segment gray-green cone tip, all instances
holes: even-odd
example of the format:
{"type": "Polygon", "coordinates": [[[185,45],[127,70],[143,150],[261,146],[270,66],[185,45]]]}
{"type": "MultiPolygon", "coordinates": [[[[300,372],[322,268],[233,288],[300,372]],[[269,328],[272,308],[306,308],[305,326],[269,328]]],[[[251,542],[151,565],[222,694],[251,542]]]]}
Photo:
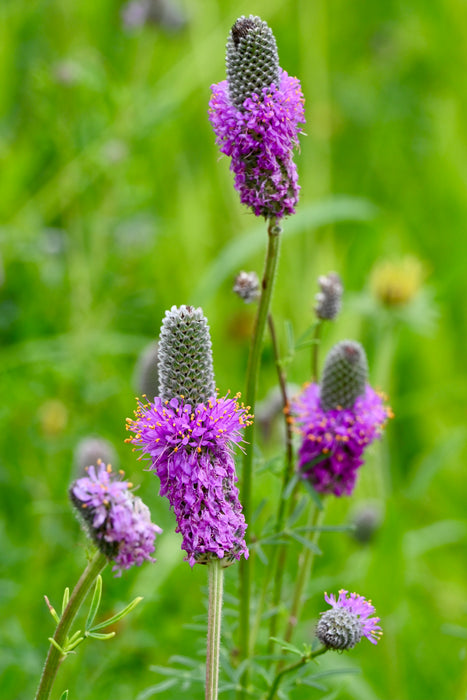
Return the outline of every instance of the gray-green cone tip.
{"type": "Polygon", "coordinates": [[[208,323],[201,308],[183,305],[179,307],[174,306],[166,313],[162,323],[159,342],[159,394],[163,401],[175,398],[183,399],[187,403],[194,405],[207,402],[210,397],[215,396],[216,391],[213,368],[212,349],[208,323]]]}
{"type": "Polygon", "coordinates": [[[234,24],[229,35],[226,48],[226,68],[229,93],[232,102],[239,110],[243,110],[243,102],[254,93],[262,98],[262,89],[274,83],[279,88],[279,61],[275,38],[269,26],[257,16],[250,15],[249,17],[241,16],[234,24]]]}
{"type": "Polygon", "coordinates": [[[365,352],[361,344],[354,341],[346,340],[338,343],[331,349],[326,358],[321,379],[321,404],[325,412],[339,407],[345,409],[352,408],[357,397],[364,394],[368,376],[368,365],[365,352]]]}

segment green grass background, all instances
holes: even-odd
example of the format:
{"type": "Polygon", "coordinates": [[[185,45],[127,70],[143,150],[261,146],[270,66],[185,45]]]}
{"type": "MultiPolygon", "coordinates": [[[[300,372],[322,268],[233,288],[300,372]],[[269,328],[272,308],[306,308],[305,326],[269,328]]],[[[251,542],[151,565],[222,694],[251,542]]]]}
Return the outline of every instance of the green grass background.
{"type": "MultiPolygon", "coordinates": [[[[358,675],[330,677],[327,692],[301,686],[291,697],[372,700],[466,699],[467,599],[465,419],[467,156],[466,7],[456,0],[384,0],[377,2],[330,0],[193,0],[180,3],[189,21],[182,32],[171,34],[152,26],[130,34],[121,28],[120,4],[114,0],[0,0],[0,249],[3,271],[0,292],[0,502],[0,681],[1,697],[25,700],[33,695],[54,625],[42,600],[45,593],[58,608],[64,587],[75,583],[85,563],[86,544],[67,502],[75,446],[81,437],[96,433],[113,441],[123,467],[165,531],[158,544],[158,562],[113,578],[109,569],[104,576],[104,613],[116,610],[138,594],[146,598],[109,643],[88,642],[61,668],[54,697],[68,686],[71,698],[129,700],[163,678],[148,668],[178,654],[202,660],[201,633],[185,626],[204,614],[205,569],[184,564],[171,513],[158,495],[157,478],[145,473],[124,441],[124,420],[134,409],[134,367],[139,352],[158,332],[165,309],[184,303],[201,304],[210,321],[219,391],[242,390],[253,311],[231,294],[232,277],[240,268],[262,270],[266,227],[239,205],[226,158],[220,160],[206,115],[210,84],[224,78],[224,47],[229,27],[240,14],[260,14],[275,31],[282,67],[302,80],[308,122],[297,159],[302,189],[298,214],[286,222],[273,308],[283,354],[287,352],[284,322],[289,319],[297,336],[309,326],[317,276],[335,268],[347,288],[343,316],[324,333],[324,351],[339,339],[353,336],[366,344],[373,381],[387,391],[396,416],[382,444],[371,451],[354,497],[331,502],[326,522],[344,524],[360,501],[378,499],[384,522],[372,543],[364,548],[346,534],[324,534],[297,641],[310,641],[324,591],[350,588],[374,600],[386,634],[376,649],[364,642],[350,654],[324,656],[321,668],[361,667],[358,675]],[[426,299],[406,320],[368,309],[369,270],[378,260],[407,254],[421,258],[428,272],[426,299]],[[438,315],[425,334],[424,315],[438,315]],[[69,85],[56,76],[71,75],[69,85]]],[[[269,493],[265,514],[274,512],[280,480],[266,470],[256,476],[255,499],[269,493]]],[[[290,380],[299,384],[309,378],[309,356],[301,351],[289,366],[290,380]]],[[[275,384],[273,360],[269,346],[265,347],[260,396],[275,384]]],[[[203,697],[201,685],[186,690],[168,689],[161,698],[203,697]]],[[[287,578],[289,587],[296,576],[298,550],[291,548],[287,578]]],[[[235,594],[236,567],[227,570],[227,590],[235,594]]],[[[261,447],[266,456],[279,453],[279,439],[261,447]]]]}

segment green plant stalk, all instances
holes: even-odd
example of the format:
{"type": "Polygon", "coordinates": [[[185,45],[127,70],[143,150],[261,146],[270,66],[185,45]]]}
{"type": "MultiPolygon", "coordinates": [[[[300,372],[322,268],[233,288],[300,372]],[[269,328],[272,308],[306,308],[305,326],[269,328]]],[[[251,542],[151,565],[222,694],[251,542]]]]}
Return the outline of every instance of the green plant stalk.
{"type": "MultiPolygon", "coordinates": [[[[89,563],[81,576],[72,593],[55,631],[53,638],[54,642],[61,648],[64,646],[71,626],[83,602],[97,577],[109,561],[99,550],[89,563]]],[[[36,696],[36,700],[48,700],[60,665],[65,657],[53,643],[51,643],[44,667],[36,696]]]]}
{"type": "MultiPolygon", "coordinates": [[[[268,243],[262,285],[262,291],[258,307],[247,369],[245,402],[254,411],[255,405],[262,346],[271,299],[279,252],[281,228],[277,226],[276,219],[272,218],[269,222],[268,229],[268,243]]],[[[239,617],[239,645],[240,659],[246,659],[249,654],[250,610],[250,590],[251,586],[250,571],[250,564],[242,558],[239,569],[240,582],[239,591],[240,606],[239,617]]],[[[245,519],[249,524],[251,513],[251,489],[254,443],[254,422],[246,428],[244,437],[248,447],[244,454],[241,487],[241,497],[245,519]]],[[[239,695],[244,698],[244,689],[239,695]]],[[[246,680],[246,674],[243,681],[245,686],[246,680]]]]}
{"type": "MultiPolygon", "coordinates": [[[[298,567],[299,575],[295,587],[288,623],[284,637],[285,641],[290,642],[296,625],[299,619],[302,605],[302,599],[303,593],[307,586],[311,574],[315,556],[315,552],[308,548],[305,548],[298,567]]],[[[319,528],[323,521],[325,508],[320,509],[313,503],[310,513],[308,525],[319,528]]],[[[318,528],[313,533],[311,541],[314,545],[318,544],[321,532],[318,528]]]]}
{"type": "Polygon", "coordinates": [[[313,338],[314,342],[312,348],[312,381],[317,383],[318,379],[318,362],[320,339],[320,332],[323,324],[323,320],[318,320],[315,329],[313,338]]]}
{"type": "Polygon", "coordinates": [[[205,696],[206,700],[217,700],[218,694],[219,656],[221,632],[221,623],[223,588],[223,571],[220,560],[216,558],[210,562],[208,566],[209,572],[209,599],[208,622],[207,650],[206,671],[206,683],[205,696]]]}
{"type": "Polygon", "coordinates": [[[273,700],[273,699],[284,676],[291,672],[297,670],[307,663],[311,660],[325,653],[329,649],[324,646],[308,655],[304,656],[297,662],[285,668],[276,675],[266,700],[273,700]]]}
{"type": "MultiPolygon", "coordinates": [[[[282,532],[285,517],[286,501],[283,496],[292,475],[293,463],[293,444],[291,422],[287,412],[288,406],[288,400],[286,380],[286,376],[281,364],[276,332],[272,314],[268,313],[268,320],[280,390],[284,409],[286,444],[285,459],[282,484],[275,527],[275,533],[282,532]]],[[[276,572],[272,605],[275,610],[280,602],[283,569],[285,565],[286,553],[286,545],[273,548],[270,562],[264,576],[263,586],[255,621],[253,638],[254,642],[257,637],[268,588],[272,574],[276,572]]],[[[270,629],[270,636],[275,636],[277,621],[277,611],[271,616],[270,629]]]]}

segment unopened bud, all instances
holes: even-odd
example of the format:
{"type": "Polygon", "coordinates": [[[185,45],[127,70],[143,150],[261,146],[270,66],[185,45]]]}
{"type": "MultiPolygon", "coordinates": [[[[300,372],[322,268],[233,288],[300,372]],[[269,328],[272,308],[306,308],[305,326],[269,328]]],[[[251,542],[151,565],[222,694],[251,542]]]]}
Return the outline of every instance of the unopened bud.
{"type": "Polygon", "coordinates": [[[256,300],[260,294],[260,286],[258,277],[255,271],[249,272],[241,271],[235,279],[233,290],[237,295],[247,303],[250,303],[256,300]]]}
{"type": "Polygon", "coordinates": [[[336,272],[331,272],[327,275],[318,277],[318,281],[321,291],[315,295],[316,303],[314,309],[318,318],[322,320],[334,320],[338,314],[341,308],[341,302],[343,290],[342,282],[340,277],[336,272]]]}

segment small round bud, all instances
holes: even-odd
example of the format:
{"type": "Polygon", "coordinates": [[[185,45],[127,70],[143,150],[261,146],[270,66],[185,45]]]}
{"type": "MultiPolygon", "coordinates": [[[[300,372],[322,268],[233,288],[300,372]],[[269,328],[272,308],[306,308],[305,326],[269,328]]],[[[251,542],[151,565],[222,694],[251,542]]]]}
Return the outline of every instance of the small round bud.
{"type": "Polygon", "coordinates": [[[327,275],[318,277],[318,281],[321,291],[315,295],[316,303],[314,309],[318,318],[322,320],[334,320],[338,314],[341,308],[341,302],[343,290],[342,282],[340,277],[336,272],[331,272],[327,275]]]}
{"type": "Polygon", "coordinates": [[[321,642],[328,648],[338,650],[347,650],[353,648],[361,639],[362,635],[361,626],[356,616],[344,608],[333,608],[323,613],[318,623],[316,631],[316,635],[321,642]]]}
{"type": "Polygon", "coordinates": [[[368,503],[359,507],[352,517],[352,523],[354,527],[353,536],[360,544],[367,544],[373,539],[375,534],[380,527],[382,522],[382,515],[381,508],[376,504],[368,503]]]}
{"type": "Polygon", "coordinates": [[[255,271],[249,272],[241,271],[235,279],[233,290],[245,303],[250,303],[256,300],[260,294],[260,286],[258,277],[255,271]]]}
{"type": "Polygon", "coordinates": [[[340,650],[347,650],[352,648],[365,636],[371,643],[376,644],[382,635],[381,627],[377,624],[381,619],[377,617],[370,617],[375,611],[374,606],[362,596],[355,593],[350,594],[345,590],[340,590],[337,599],[333,594],[324,596],[326,601],[331,605],[331,609],[322,613],[316,629],[316,635],[323,645],[329,649],[340,650]]]}
{"type": "Polygon", "coordinates": [[[328,354],[326,358],[321,381],[321,405],[325,411],[340,407],[345,409],[353,406],[357,397],[364,394],[368,375],[368,366],[365,352],[360,343],[354,341],[346,340],[335,345],[328,354]]]}

